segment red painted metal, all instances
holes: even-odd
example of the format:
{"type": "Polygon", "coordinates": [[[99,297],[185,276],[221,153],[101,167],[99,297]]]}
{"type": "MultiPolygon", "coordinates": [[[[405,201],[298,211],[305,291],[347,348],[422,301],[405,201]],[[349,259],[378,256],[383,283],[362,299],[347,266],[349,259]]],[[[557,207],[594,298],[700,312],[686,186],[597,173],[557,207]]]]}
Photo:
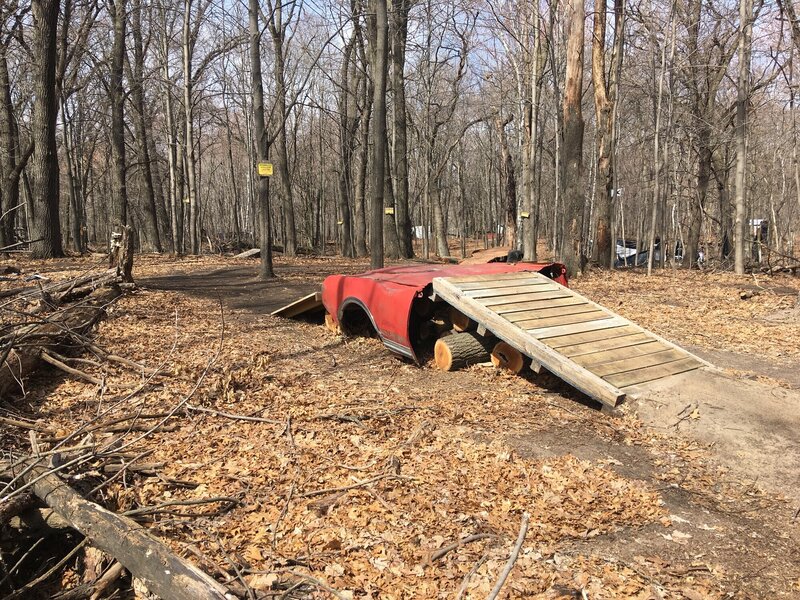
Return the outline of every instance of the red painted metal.
{"type": "Polygon", "coordinates": [[[416,360],[411,338],[411,332],[413,315],[412,308],[414,300],[423,297],[434,277],[450,277],[497,274],[515,272],[544,272],[563,285],[567,285],[566,270],[560,263],[491,263],[473,265],[448,265],[426,264],[390,267],[356,275],[335,275],[327,277],[323,284],[322,301],[326,309],[333,317],[336,322],[340,323],[345,309],[353,305],[359,306],[365,311],[385,345],[392,351],[416,360]]]}

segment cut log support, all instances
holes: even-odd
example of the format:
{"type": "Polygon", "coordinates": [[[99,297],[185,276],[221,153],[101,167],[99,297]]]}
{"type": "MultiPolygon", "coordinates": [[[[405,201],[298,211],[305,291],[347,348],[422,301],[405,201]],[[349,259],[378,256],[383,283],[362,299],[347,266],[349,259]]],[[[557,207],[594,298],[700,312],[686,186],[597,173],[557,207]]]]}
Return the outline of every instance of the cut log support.
{"type": "Polygon", "coordinates": [[[445,336],[438,339],[434,347],[434,360],[438,368],[445,371],[453,371],[473,364],[489,361],[491,352],[497,342],[496,337],[482,337],[473,332],[464,332],[445,336]]]}
{"type": "Polygon", "coordinates": [[[521,372],[530,363],[530,359],[524,355],[518,350],[506,342],[500,341],[494,347],[491,353],[491,362],[497,368],[504,369],[516,374],[521,372]]]}
{"type": "Polygon", "coordinates": [[[33,491],[38,497],[70,523],[78,531],[91,540],[92,545],[102,550],[118,561],[134,576],[144,580],[149,590],[164,599],[179,600],[232,600],[237,597],[221,584],[192,564],[172,553],[166,545],[149,535],[144,528],[129,518],[115,514],[79,495],[54,474],[47,474],[45,467],[37,466],[30,469],[23,477],[26,483],[33,482],[33,491]]]}
{"type": "Polygon", "coordinates": [[[325,315],[324,321],[326,329],[337,335],[341,334],[341,330],[339,324],[335,321],[333,317],[330,313],[326,312],[325,315]]]}
{"type": "Polygon", "coordinates": [[[460,332],[472,331],[477,328],[477,323],[453,307],[450,308],[450,320],[455,331],[460,332]]]}

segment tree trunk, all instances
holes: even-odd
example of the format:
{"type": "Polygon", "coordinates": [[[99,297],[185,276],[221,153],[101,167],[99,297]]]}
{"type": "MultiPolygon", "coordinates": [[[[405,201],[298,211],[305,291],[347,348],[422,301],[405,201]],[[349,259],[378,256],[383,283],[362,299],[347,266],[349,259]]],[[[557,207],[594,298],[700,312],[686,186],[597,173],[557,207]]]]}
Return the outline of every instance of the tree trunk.
{"type": "Polygon", "coordinates": [[[612,197],[614,182],[612,157],[614,142],[614,126],[613,117],[616,99],[618,63],[621,59],[622,21],[622,0],[615,0],[615,13],[614,50],[609,81],[607,81],[605,63],[606,15],[606,0],[595,0],[592,53],[592,77],[593,81],[596,125],[596,149],[597,155],[595,189],[595,202],[597,213],[595,240],[595,259],[601,267],[611,268],[613,264],[612,242],[611,235],[612,197]]]}
{"type": "Polygon", "coordinates": [[[386,99],[388,56],[388,17],[386,0],[372,0],[375,13],[374,22],[374,58],[372,66],[372,76],[374,88],[372,133],[373,145],[373,169],[371,182],[370,225],[370,246],[371,268],[378,269],[384,266],[383,228],[385,163],[387,148],[386,121],[386,99]]]}
{"type": "Polygon", "coordinates": [[[0,214],[13,211],[0,220],[0,248],[14,243],[13,229],[14,215],[13,209],[19,204],[19,180],[20,170],[16,167],[20,152],[19,145],[19,138],[15,120],[8,67],[7,48],[5,42],[0,41],[0,178],[0,214]]]}
{"type": "Polygon", "coordinates": [[[111,206],[111,219],[110,226],[112,230],[128,224],[128,208],[126,170],[125,124],[124,110],[125,98],[125,91],[123,87],[123,73],[126,50],[125,44],[127,17],[127,0],[113,0],[113,24],[114,28],[111,60],[109,92],[112,110],[111,127],[113,170],[113,190],[111,206]]]}
{"type": "Polygon", "coordinates": [[[34,151],[30,172],[33,180],[32,196],[29,208],[32,216],[30,236],[32,253],[35,258],[50,258],[63,256],[62,238],[59,217],[59,169],[56,138],[57,98],[55,93],[56,41],[56,33],[59,14],[59,0],[33,0],[31,5],[34,24],[33,45],[35,58],[32,132],[34,151]]]}
{"type": "Polygon", "coordinates": [[[503,181],[503,195],[505,203],[505,229],[504,236],[506,245],[515,250],[517,239],[517,197],[516,190],[517,186],[514,165],[505,129],[506,125],[511,122],[512,116],[504,119],[499,116],[495,118],[495,126],[499,139],[500,159],[500,170],[503,181]]]}
{"type": "Polygon", "coordinates": [[[163,250],[158,222],[155,193],[149,148],[144,95],[144,51],[142,29],[142,0],[134,0],[132,8],[132,36],[134,44],[133,52],[134,58],[131,96],[134,107],[134,124],[140,165],[144,186],[144,214],[146,237],[149,243],[149,249],[159,253],[163,250]]]}
{"type": "Polygon", "coordinates": [[[392,78],[391,83],[393,98],[393,137],[392,170],[396,211],[396,225],[399,239],[401,255],[405,258],[413,258],[412,226],[409,202],[407,123],[405,83],[404,71],[408,28],[409,0],[394,0],[392,4],[391,21],[392,59],[392,78]]]}
{"type": "Polygon", "coordinates": [[[355,93],[351,88],[351,63],[356,40],[355,30],[344,48],[340,79],[339,108],[339,135],[341,163],[338,183],[339,187],[339,196],[338,200],[341,237],[341,250],[344,257],[351,257],[355,254],[351,233],[352,225],[351,221],[350,200],[353,189],[352,180],[352,164],[355,136],[357,128],[355,93]]]}
{"type": "MultiPolygon", "coordinates": [[[[261,36],[261,30],[259,24],[260,7],[259,0],[249,0],[249,42],[251,81],[251,88],[255,143],[258,161],[267,161],[269,154],[269,144],[266,131],[261,56],[260,46],[261,36]]],[[[261,256],[259,275],[261,279],[269,279],[274,277],[272,254],[272,244],[269,187],[269,177],[258,177],[257,185],[258,193],[258,207],[261,256]]],[[[248,165],[251,170],[253,165],[248,165]]]]}
{"type": "Polygon", "coordinates": [[[295,256],[297,248],[295,219],[293,198],[289,171],[287,147],[286,122],[288,117],[286,99],[287,92],[285,80],[285,51],[286,25],[283,21],[282,3],[278,2],[272,12],[269,24],[274,53],[273,62],[273,71],[276,99],[274,114],[276,121],[277,132],[274,136],[276,149],[273,159],[280,189],[284,214],[285,235],[284,244],[284,254],[288,256],[295,256]]]}
{"type": "Polygon", "coordinates": [[[565,243],[562,259],[570,276],[581,273],[583,266],[583,215],[584,211],[583,164],[582,158],[583,150],[584,124],[581,105],[583,69],[584,27],[585,12],[583,0],[570,0],[569,4],[566,75],[563,109],[564,135],[563,142],[563,162],[561,183],[564,212],[567,228],[568,247],[565,243]]]}
{"type": "Polygon", "coordinates": [[[188,188],[189,219],[188,228],[190,253],[196,255],[201,253],[201,244],[199,226],[199,206],[198,191],[196,179],[197,172],[194,137],[193,108],[193,70],[192,66],[194,46],[191,23],[192,11],[192,0],[184,0],[184,12],[183,17],[182,42],[184,121],[184,150],[186,179],[188,188]]]}
{"type": "Polygon", "coordinates": [[[735,243],[734,254],[734,264],[736,274],[744,274],[745,242],[746,177],[747,147],[747,107],[750,91],[750,62],[752,39],[752,28],[753,0],[740,0],[739,10],[740,26],[739,53],[739,69],[737,87],[736,118],[736,145],[737,153],[734,239],[735,243]]]}

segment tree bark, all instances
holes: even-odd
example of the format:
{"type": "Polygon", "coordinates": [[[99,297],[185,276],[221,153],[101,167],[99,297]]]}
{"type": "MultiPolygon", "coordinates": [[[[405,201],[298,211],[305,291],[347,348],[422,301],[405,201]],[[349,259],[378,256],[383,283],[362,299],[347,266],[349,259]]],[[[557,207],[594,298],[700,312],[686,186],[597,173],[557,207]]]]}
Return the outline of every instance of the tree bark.
{"type": "Polygon", "coordinates": [[[392,170],[396,211],[396,225],[399,239],[401,255],[405,258],[413,258],[412,226],[409,202],[407,120],[407,112],[404,70],[408,30],[409,0],[393,0],[390,24],[391,28],[392,52],[391,50],[392,72],[391,86],[393,97],[392,115],[393,119],[393,137],[392,170]]]}
{"type": "Polygon", "coordinates": [[[341,236],[341,252],[346,257],[354,256],[354,250],[351,232],[352,227],[350,205],[350,199],[353,191],[352,172],[352,165],[355,135],[358,127],[358,122],[354,114],[356,110],[355,90],[351,89],[351,65],[356,39],[355,29],[344,49],[340,78],[339,107],[339,136],[341,163],[338,183],[339,187],[339,216],[341,236]]]}
{"type": "MultiPolygon", "coordinates": [[[[261,37],[261,30],[259,26],[259,17],[260,11],[259,0],[249,0],[249,46],[251,74],[251,89],[255,144],[259,161],[267,161],[269,154],[269,142],[267,136],[265,120],[263,83],[260,45],[261,37]]],[[[261,279],[274,278],[272,251],[271,216],[269,178],[265,177],[258,177],[257,185],[258,195],[258,211],[261,257],[259,275],[261,279]]]]}
{"type": "Polygon", "coordinates": [[[601,267],[611,268],[613,264],[611,226],[614,180],[612,157],[615,143],[613,118],[617,93],[617,76],[622,58],[623,0],[615,0],[615,23],[613,51],[609,76],[606,75],[606,0],[595,0],[592,51],[592,75],[594,94],[596,129],[596,147],[597,157],[595,187],[595,203],[597,214],[595,237],[595,259],[601,267]]]}
{"type": "Polygon", "coordinates": [[[503,196],[505,204],[504,210],[505,218],[505,244],[515,250],[517,241],[517,184],[514,165],[505,129],[512,119],[511,115],[505,119],[497,116],[494,123],[499,138],[500,160],[500,170],[503,181],[503,196]]]}
{"type": "Polygon", "coordinates": [[[273,64],[273,71],[276,99],[274,114],[277,130],[276,134],[272,136],[275,140],[275,151],[273,159],[281,195],[285,227],[284,254],[288,256],[295,256],[297,251],[296,230],[293,198],[288,161],[286,123],[288,117],[286,100],[287,92],[285,77],[285,48],[286,30],[289,19],[284,20],[283,11],[283,6],[279,0],[272,10],[268,20],[268,24],[274,49],[273,64]]]}
{"type": "Polygon", "coordinates": [[[193,69],[192,65],[195,41],[192,36],[192,29],[191,24],[193,0],[184,0],[182,36],[183,90],[184,110],[184,148],[185,166],[188,197],[189,203],[188,228],[190,252],[195,255],[200,254],[201,248],[199,225],[199,206],[198,191],[196,179],[197,173],[194,137],[193,106],[193,69]]]}
{"type": "Polygon", "coordinates": [[[144,186],[144,221],[148,249],[159,253],[163,250],[159,228],[154,185],[149,146],[149,136],[146,124],[146,110],[144,96],[144,50],[142,28],[142,0],[133,0],[131,19],[131,31],[133,42],[133,55],[134,59],[131,97],[134,108],[134,125],[141,172],[144,186]]]}
{"type": "Polygon", "coordinates": [[[214,579],[190,563],[172,553],[164,543],[149,535],[143,527],[130,519],[113,513],[79,495],[54,474],[48,474],[45,466],[32,466],[22,477],[25,482],[33,482],[33,490],[36,495],[86,537],[92,540],[92,544],[116,559],[134,576],[144,581],[148,589],[160,597],[176,600],[233,600],[235,596],[214,579]]]}
{"type": "Polygon", "coordinates": [[[583,70],[584,26],[585,12],[583,0],[569,0],[566,78],[563,105],[564,138],[563,145],[563,175],[561,179],[562,196],[567,229],[568,245],[565,244],[562,259],[571,277],[582,272],[584,243],[583,236],[584,193],[583,186],[583,150],[584,122],[581,105],[583,70]]]}
{"type": "Polygon", "coordinates": [[[736,170],[736,184],[734,234],[734,263],[735,273],[740,275],[744,274],[745,266],[745,220],[746,198],[747,136],[747,105],[749,101],[750,89],[750,61],[752,41],[752,28],[753,0],[740,0],[739,9],[740,26],[739,49],[739,69],[737,87],[736,118],[736,149],[737,153],[736,170]]]}
{"type": "Polygon", "coordinates": [[[113,44],[111,58],[109,92],[112,110],[111,127],[113,172],[113,190],[111,206],[111,219],[110,226],[112,230],[128,224],[128,207],[126,169],[125,123],[124,109],[125,97],[125,91],[123,87],[123,73],[126,49],[127,0],[114,0],[110,2],[113,12],[113,44]]]}
{"type": "Polygon", "coordinates": [[[34,150],[30,171],[33,184],[29,209],[32,216],[30,234],[32,254],[35,258],[50,258],[63,256],[62,237],[59,218],[59,170],[56,135],[57,99],[55,92],[56,79],[55,75],[57,42],[56,35],[59,12],[59,0],[33,0],[31,5],[34,23],[33,44],[35,59],[32,131],[34,150]]]}
{"type": "Polygon", "coordinates": [[[387,148],[386,121],[386,99],[388,56],[388,17],[386,0],[373,0],[375,29],[372,75],[374,88],[372,133],[373,143],[373,164],[370,212],[370,256],[372,269],[383,268],[384,262],[383,228],[385,163],[387,148]]]}

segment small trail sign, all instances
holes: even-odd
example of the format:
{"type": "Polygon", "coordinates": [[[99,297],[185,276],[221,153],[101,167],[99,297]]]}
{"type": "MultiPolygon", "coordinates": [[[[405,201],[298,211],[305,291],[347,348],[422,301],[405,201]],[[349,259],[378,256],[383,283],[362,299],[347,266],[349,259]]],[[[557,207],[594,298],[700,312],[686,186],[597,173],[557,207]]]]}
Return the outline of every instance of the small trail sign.
{"type": "Polygon", "coordinates": [[[261,177],[269,177],[273,175],[273,164],[269,162],[259,162],[257,166],[258,174],[261,177]]]}

